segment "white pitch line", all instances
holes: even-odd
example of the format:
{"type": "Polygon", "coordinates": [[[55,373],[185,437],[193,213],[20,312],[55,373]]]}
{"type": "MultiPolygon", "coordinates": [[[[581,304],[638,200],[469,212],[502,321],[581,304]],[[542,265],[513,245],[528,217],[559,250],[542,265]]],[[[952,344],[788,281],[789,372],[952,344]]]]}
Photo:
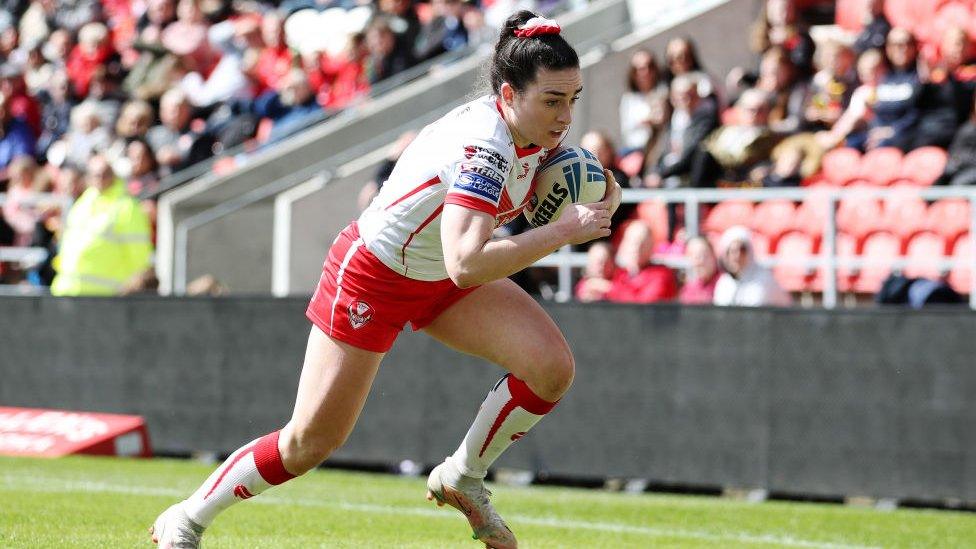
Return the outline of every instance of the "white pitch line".
{"type": "MultiPolygon", "coordinates": [[[[701,531],[637,526],[606,522],[564,519],[522,515],[506,515],[514,523],[570,530],[585,530],[663,538],[671,537],[719,542],[724,541],[778,545],[814,549],[881,549],[870,546],[803,540],[790,536],[758,535],[739,532],[711,533],[701,531]]],[[[37,492],[57,493],[70,492],[109,493],[178,497],[186,495],[187,491],[168,488],[109,484],[101,482],[81,481],[47,477],[33,477],[29,480],[4,474],[0,479],[5,486],[37,492]]],[[[455,515],[431,508],[411,507],[278,497],[270,495],[250,500],[255,503],[266,505],[294,505],[306,507],[333,508],[356,512],[455,519],[455,515]]]]}

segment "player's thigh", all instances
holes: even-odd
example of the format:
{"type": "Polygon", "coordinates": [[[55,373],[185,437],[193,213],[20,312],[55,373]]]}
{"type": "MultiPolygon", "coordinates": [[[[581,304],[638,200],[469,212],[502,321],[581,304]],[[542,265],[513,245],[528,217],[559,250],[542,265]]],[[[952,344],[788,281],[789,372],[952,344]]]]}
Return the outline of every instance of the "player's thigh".
{"type": "Polygon", "coordinates": [[[362,409],[384,354],[364,350],[331,338],[313,325],[309,338],[292,418],[287,427],[287,435],[299,444],[305,442],[315,445],[337,446],[343,442],[351,431],[362,409]]]}
{"type": "Polygon", "coordinates": [[[438,316],[424,331],[452,348],[496,363],[527,382],[533,389],[546,393],[561,394],[572,381],[574,364],[570,349],[560,330],[542,307],[523,290],[509,279],[501,279],[486,284],[462,298],[438,316]]]}

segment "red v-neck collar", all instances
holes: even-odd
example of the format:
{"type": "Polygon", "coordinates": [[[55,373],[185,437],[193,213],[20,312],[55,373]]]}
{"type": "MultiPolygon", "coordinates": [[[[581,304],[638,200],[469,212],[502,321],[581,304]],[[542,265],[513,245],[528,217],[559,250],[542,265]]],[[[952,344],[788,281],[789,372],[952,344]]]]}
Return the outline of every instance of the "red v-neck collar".
{"type": "MultiPolygon", "coordinates": [[[[518,158],[522,158],[537,153],[542,150],[543,147],[532,144],[524,148],[520,147],[516,144],[513,135],[513,143],[518,158]]],[[[495,104],[498,111],[503,120],[507,121],[499,100],[496,97],[495,104]]]]}

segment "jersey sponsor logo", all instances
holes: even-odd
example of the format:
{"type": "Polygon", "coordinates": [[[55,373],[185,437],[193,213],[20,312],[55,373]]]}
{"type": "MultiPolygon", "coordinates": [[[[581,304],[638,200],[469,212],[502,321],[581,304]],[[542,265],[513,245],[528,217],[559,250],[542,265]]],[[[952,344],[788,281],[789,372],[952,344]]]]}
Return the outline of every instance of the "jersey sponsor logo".
{"type": "Polygon", "coordinates": [[[253,494],[249,492],[249,491],[243,484],[239,484],[234,487],[233,492],[235,496],[242,500],[245,500],[253,497],[253,494]]]}
{"type": "Polygon", "coordinates": [[[497,181],[500,180],[504,180],[504,174],[498,172],[489,166],[466,163],[462,163],[460,166],[460,172],[469,172],[476,173],[497,181]]]}
{"type": "Polygon", "coordinates": [[[453,187],[482,197],[493,203],[497,203],[499,201],[502,189],[502,183],[492,178],[475,173],[469,172],[461,172],[453,186],[453,187]]]}
{"type": "Polygon", "coordinates": [[[482,161],[495,168],[501,173],[507,173],[509,170],[509,160],[494,150],[479,146],[469,145],[465,147],[465,158],[471,160],[482,161]]]}
{"type": "Polygon", "coordinates": [[[372,319],[374,310],[368,303],[360,300],[356,300],[348,306],[349,320],[350,324],[354,329],[358,329],[362,327],[372,319]]]}

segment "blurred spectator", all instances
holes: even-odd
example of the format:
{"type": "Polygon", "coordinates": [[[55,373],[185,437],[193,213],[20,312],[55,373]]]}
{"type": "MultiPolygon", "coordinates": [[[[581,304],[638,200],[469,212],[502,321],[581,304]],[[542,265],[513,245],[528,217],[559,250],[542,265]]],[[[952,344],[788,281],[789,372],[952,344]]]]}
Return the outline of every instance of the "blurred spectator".
{"type": "Polygon", "coordinates": [[[919,100],[920,115],[915,137],[911,144],[911,148],[929,146],[948,147],[959,125],[968,118],[973,96],[973,83],[959,79],[959,75],[964,73],[962,66],[968,59],[970,44],[966,31],[959,27],[952,27],[946,31],[942,38],[942,57],[939,64],[928,72],[928,81],[924,82],[919,100]]]}
{"type": "Polygon", "coordinates": [[[702,66],[694,45],[690,38],[679,37],[669,41],[666,47],[665,59],[666,63],[662,76],[665,84],[669,86],[675,77],[686,74],[695,80],[700,97],[707,98],[714,102],[717,109],[718,101],[711,78],[702,66]]]}
{"type": "Polygon", "coordinates": [[[707,239],[701,236],[697,236],[688,240],[685,247],[685,257],[689,264],[685,272],[685,279],[680,291],[678,299],[683,304],[712,304],[716,285],[721,273],[718,268],[717,259],[711,245],[707,239]]]}
{"type": "Polygon", "coordinates": [[[940,183],[956,185],[976,185],[976,105],[974,103],[969,119],[957,132],[949,148],[948,159],[944,174],[940,183]]]}
{"type": "Polygon", "coordinates": [[[29,127],[22,121],[12,116],[9,111],[9,102],[6,95],[0,92],[0,180],[7,179],[7,167],[16,158],[22,156],[32,156],[34,153],[36,141],[29,127]]]}
{"type": "Polygon", "coordinates": [[[137,197],[154,194],[159,190],[158,164],[151,148],[144,138],[134,137],[128,143],[125,150],[124,164],[127,189],[130,195],[137,197]]]}
{"type": "Polygon", "coordinates": [[[885,0],[866,0],[863,4],[864,13],[863,20],[864,26],[855,40],[853,47],[854,52],[859,55],[870,49],[880,49],[884,47],[886,40],[888,34],[892,28],[884,13],[885,0]]]}
{"type": "Polygon", "coordinates": [[[179,61],[178,57],[167,50],[162,43],[163,30],[176,20],[176,5],[174,0],[148,0],[146,12],[137,23],[137,39],[133,42],[131,55],[135,56],[129,71],[122,84],[123,89],[130,95],[136,98],[148,100],[156,100],[170,87],[179,61]]]}
{"type": "Polygon", "coordinates": [[[187,72],[180,82],[180,86],[193,106],[206,108],[218,104],[238,99],[252,99],[258,84],[252,82],[245,72],[245,57],[249,48],[258,44],[259,39],[254,18],[247,17],[236,21],[226,21],[213,25],[208,32],[209,41],[221,52],[220,60],[209,74],[196,70],[187,72]]]}
{"type": "Polygon", "coordinates": [[[663,147],[658,161],[644,178],[643,185],[652,188],[675,188],[688,186],[693,158],[701,143],[718,125],[718,114],[713,103],[702,99],[698,94],[694,78],[686,74],[672,79],[670,98],[674,109],[663,135],[663,147]]]}
{"type": "MultiPolygon", "coordinates": [[[[32,245],[45,248],[48,252],[48,256],[36,270],[34,274],[34,283],[49,287],[55,275],[53,267],[53,261],[57,254],[58,245],[63,229],[62,205],[46,205],[40,212],[41,222],[37,223],[32,245]]],[[[81,171],[74,166],[66,165],[58,169],[54,182],[53,193],[71,202],[77,200],[84,190],[84,182],[81,171]]]]}
{"type": "Polygon", "coordinates": [[[8,107],[10,115],[25,122],[31,130],[34,137],[39,136],[42,130],[41,119],[41,107],[35,98],[29,95],[23,73],[23,69],[15,65],[8,63],[0,66],[0,92],[8,98],[8,107]]]}
{"type": "Polygon", "coordinates": [[[291,70],[279,84],[281,88],[276,92],[267,92],[255,101],[254,110],[258,117],[271,119],[273,123],[267,143],[277,142],[321,117],[323,113],[322,109],[317,102],[307,76],[303,70],[297,68],[291,70]]]}
{"type": "Polygon", "coordinates": [[[412,53],[412,48],[398,48],[396,37],[389,23],[382,18],[378,18],[367,26],[365,34],[367,47],[370,53],[366,61],[366,72],[369,82],[372,84],[396,74],[405,70],[414,64],[412,53]]]}
{"type": "Polygon", "coordinates": [[[606,241],[600,241],[592,244],[587,252],[587,263],[582,276],[576,285],[574,293],[576,299],[582,302],[591,302],[605,300],[611,287],[615,269],[614,256],[611,244],[606,241]]]}
{"type": "Polygon", "coordinates": [[[68,132],[48,149],[48,159],[56,165],[61,165],[65,163],[81,166],[86,165],[93,152],[106,149],[110,144],[112,138],[110,130],[105,128],[94,104],[90,102],[84,102],[71,109],[71,126],[68,132]]]}
{"type": "Polygon", "coordinates": [[[110,41],[108,28],[103,23],[89,23],[81,28],[78,37],[78,43],[72,50],[67,60],[67,72],[75,93],[79,97],[86,97],[89,92],[89,85],[96,69],[118,72],[118,58],[110,41]]]}
{"type": "Polygon", "coordinates": [[[154,111],[149,103],[141,100],[132,100],[123,105],[115,125],[115,139],[105,152],[106,157],[112,166],[115,173],[124,177],[128,172],[128,166],[126,160],[126,150],[129,143],[134,139],[145,137],[154,119],[154,111]]]}
{"type": "Polygon", "coordinates": [[[187,71],[209,74],[217,60],[217,55],[212,49],[208,40],[208,31],[209,25],[200,6],[200,0],[179,0],[177,4],[177,19],[166,26],[163,30],[160,41],[167,50],[178,57],[180,68],[187,71]]]}
{"type": "Polygon", "coordinates": [[[463,12],[462,21],[468,36],[468,45],[473,48],[485,49],[490,51],[498,37],[498,31],[488,24],[484,13],[481,9],[475,6],[471,6],[463,12]]]}
{"type": "Polygon", "coordinates": [[[132,279],[143,280],[147,271],[151,270],[152,247],[149,221],[137,202],[127,194],[123,182],[116,178],[105,158],[97,155],[90,160],[86,174],[88,188],[71,208],[63,234],[59,253],[54,262],[57,273],[51,287],[52,294],[59,296],[98,295],[118,295],[132,279]]]}
{"type": "Polygon", "coordinates": [[[713,304],[721,306],[789,306],[792,302],[790,295],[777,283],[770,270],[759,265],[754,259],[751,242],[751,233],[745,227],[737,226],[727,229],[722,235],[719,245],[720,260],[724,271],[715,285],[713,304]]]}
{"type": "Polygon", "coordinates": [[[940,57],[939,64],[934,68],[929,78],[933,81],[940,82],[947,76],[951,76],[957,81],[965,84],[966,91],[971,95],[976,84],[976,54],[974,54],[974,43],[965,29],[961,27],[952,27],[945,32],[939,49],[940,57]]]}
{"type": "Polygon", "coordinates": [[[6,200],[3,204],[2,211],[4,219],[14,232],[12,246],[29,246],[34,233],[35,227],[40,218],[38,207],[33,202],[37,194],[37,185],[35,181],[38,174],[36,161],[30,156],[19,156],[10,163],[8,170],[10,180],[8,184],[6,200]]]}
{"type": "Polygon", "coordinates": [[[258,83],[258,94],[263,93],[269,90],[278,90],[280,80],[289,72],[293,65],[293,55],[285,40],[284,19],[277,11],[271,11],[264,14],[261,23],[261,38],[263,45],[258,56],[254,70],[258,83]]]}
{"type": "Polygon", "coordinates": [[[395,37],[396,49],[409,55],[412,53],[422,26],[414,7],[415,0],[378,0],[375,2],[377,9],[376,20],[383,20],[395,37]]]}
{"type": "Polygon", "coordinates": [[[853,92],[847,108],[829,131],[818,132],[816,136],[818,143],[824,150],[828,150],[840,144],[851,134],[864,128],[869,120],[873,115],[873,107],[878,97],[877,88],[887,73],[887,66],[884,58],[879,50],[871,49],[861,54],[857,63],[857,72],[861,84],[853,92]]]}
{"type": "MultiPolygon", "coordinates": [[[[601,131],[589,131],[580,139],[580,146],[594,154],[603,167],[611,170],[616,181],[623,187],[631,187],[632,183],[629,177],[619,167],[616,157],[616,148],[608,133],[601,131]]],[[[636,210],[637,204],[633,203],[620,204],[611,221],[611,230],[615,232],[636,210]]]]}
{"type": "Polygon", "coordinates": [[[161,169],[168,174],[184,168],[212,155],[213,137],[202,129],[198,131],[193,127],[191,106],[185,94],[180,89],[172,89],[164,94],[160,103],[160,124],[149,129],[145,137],[155,153],[161,169]]]}
{"type": "Polygon", "coordinates": [[[797,72],[792,62],[783,49],[775,47],[766,51],[763,55],[760,67],[760,76],[755,88],[765,92],[769,97],[771,102],[768,120],[769,126],[775,131],[781,133],[792,133],[799,130],[804,120],[804,108],[807,95],[807,83],[796,78],[797,72]]]}
{"type": "Polygon", "coordinates": [[[367,95],[370,89],[370,82],[366,70],[366,65],[370,55],[364,33],[355,33],[349,38],[347,48],[340,55],[332,57],[323,52],[321,59],[321,71],[326,81],[320,93],[319,103],[324,107],[332,109],[344,108],[356,100],[367,95]]]}
{"type": "Polygon", "coordinates": [[[35,0],[26,11],[21,19],[20,26],[24,39],[31,41],[42,39],[56,29],[64,29],[70,32],[75,33],[87,23],[99,20],[102,16],[102,2],[97,0],[35,0]]]}
{"type": "Polygon", "coordinates": [[[652,126],[664,123],[652,117],[651,94],[665,94],[667,90],[664,83],[659,80],[659,69],[654,55],[649,50],[637,50],[631,57],[628,72],[627,89],[621,97],[619,107],[620,127],[623,151],[624,154],[631,151],[644,149],[650,138],[652,126]]]}
{"type": "Polygon", "coordinates": [[[425,61],[447,52],[459,51],[467,46],[468,36],[466,28],[462,23],[465,7],[461,0],[430,0],[430,8],[432,17],[430,21],[422,26],[416,40],[414,50],[417,61],[425,61]]]}
{"type": "Polygon", "coordinates": [[[754,25],[752,40],[752,50],[758,53],[763,53],[774,47],[782,48],[786,53],[801,79],[807,79],[812,73],[815,46],[805,24],[799,19],[795,0],[766,0],[764,9],[761,13],[759,21],[754,25]]]}
{"type": "Polygon", "coordinates": [[[813,76],[804,108],[804,126],[809,129],[820,130],[830,129],[837,121],[847,107],[854,90],[857,86],[853,53],[851,49],[836,41],[827,41],[817,50],[818,72],[813,76]]]}
{"type": "Polygon", "coordinates": [[[917,50],[915,39],[907,29],[895,28],[889,33],[885,50],[889,63],[889,71],[882,79],[876,90],[877,98],[872,110],[874,116],[869,121],[867,133],[858,139],[853,135],[848,139],[851,145],[867,150],[888,146],[897,147],[905,151],[910,149],[914,141],[920,114],[919,103],[922,92],[922,85],[916,68],[917,50]]]}
{"type": "Polygon", "coordinates": [[[51,144],[62,137],[70,129],[70,119],[71,111],[76,104],[70,90],[70,85],[66,74],[62,69],[53,72],[46,88],[38,95],[42,106],[42,131],[37,143],[37,151],[40,155],[44,155],[51,144]]]}
{"type": "Polygon", "coordinates": [[[654,242],[650,229],[644,223],[636,222],[627,226],[616,254],[616,263],[619,268],[612,277],[610,287],[605,296],[609,301],[628,303],[647,303],[672,300],[677,296],[677,283],[674,273],[667,267],[651,264],[654,242]]]}
{"type": "Polygon", "coordinates": [[[702,144],[702,148],[694,156],[690,183],[695,187],[714,187],[721,179],[727,184],[740,184],[745,181],[761,179],[752,171],[761,164],[768,162],[772,150],[781,138],[772,131],[768,124],[769,110],[768,94],[753,88],[743,93],[736,105],[737,120],[735,124],[723,126],[712,132],[702,144]]]}

